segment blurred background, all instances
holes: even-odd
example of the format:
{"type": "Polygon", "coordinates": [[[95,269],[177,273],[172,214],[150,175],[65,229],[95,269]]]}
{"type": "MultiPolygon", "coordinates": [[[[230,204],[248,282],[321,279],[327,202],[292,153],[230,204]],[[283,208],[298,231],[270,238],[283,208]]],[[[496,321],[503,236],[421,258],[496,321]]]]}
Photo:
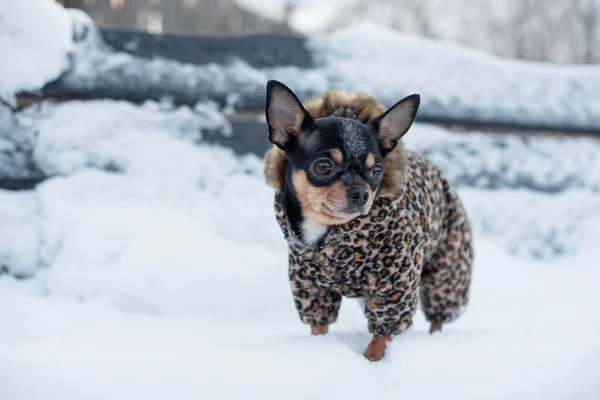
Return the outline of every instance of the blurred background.
{"type": "Polygon", "coordinates": [[[359,22],[370,21],[397,31],[462,44],[499,56],[527,60],[573,64],[592,64],[600,61],[600,0],[594,0],[332,0],[327,2],[318,0],[58,0],[63,6],[83,9],[100,25],[120,29],[146,31],[152,33],[175,33],[193,35],[234,35],[258,33],[318,34],[349,26],[359,22]]]}

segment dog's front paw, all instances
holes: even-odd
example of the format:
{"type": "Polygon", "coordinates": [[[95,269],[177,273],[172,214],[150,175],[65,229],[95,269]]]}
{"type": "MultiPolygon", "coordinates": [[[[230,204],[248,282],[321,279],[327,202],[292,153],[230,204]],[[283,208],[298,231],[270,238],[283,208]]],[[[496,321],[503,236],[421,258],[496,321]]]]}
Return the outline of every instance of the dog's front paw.
{"type": "Polygon", "coordinates": [[[387,345],[387,342],[391,341],[391,336],[384,336],[374,335],[372,339],[364,353],[364,357],[371,361],[380,361],[384,357],[387,345]]]}
{"type": "Polygon", "coordinates": [[[314,335],[324,335],[328,333],[328,325],[322,325],[320,326],[311,326],[311,334],[314,335]]]}

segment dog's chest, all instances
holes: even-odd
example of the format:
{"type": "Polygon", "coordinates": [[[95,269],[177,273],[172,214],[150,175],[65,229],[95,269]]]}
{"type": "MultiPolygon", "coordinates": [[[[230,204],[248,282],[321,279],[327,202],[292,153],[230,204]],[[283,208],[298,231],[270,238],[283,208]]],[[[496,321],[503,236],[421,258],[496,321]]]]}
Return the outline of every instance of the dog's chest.
{"type": "MultiPolygon", "coordinates": [[[[380,199],[367,216],[357,218],[344,225],[329,228],[323,237],[323,241],[316,246],[307,246],[291,233],[285,230],[290,250],[290,274],[301,279],[309,279],[318,285],[336,289],[348,297],[362,296],[365,291],[380,286],[382,282],[388,278],[389,271],[419,245],[420,240],[415,236],[420,222],[419,214],[404,206],[386,199],[380,199]]],[[[282,226],[286,226],[285,215],[278,212],[278,220],[282,226]]]]}
{"type": "Polygon", "coordinates": [[[334,239],[329,241],[320,251],[323,255],[320,264],[314,267],[322,269],[325,281],[330,285],[337,288],[343,293],[354,292],[358,295],[366,289],[378,287],[390,269],[397,264],[419,244],[413,233],[418,223],[418,216],[409,211],[394,207],[385,202],[379,209],[365,217],[356,219],[345,225],[340,227],[338,232],[332,232],[334,239]]]}
{"type": "Polygon", "coordinates": [[[281,196],[276,193],[275,206],[277,220],[289,245],[290,269],[290,277],[302,280],[310,280],[313,284],[336,288],[348,297],[361,296],[365,291],[384,286],[398,281],[399,276],[411,280],[413,276],[419,276],[421,268],[435,252],[437,247],[445,238],[445,222],[447,211],[444,198],[445,191],[439,171],[420,157],[409,155],[408,178],[403,196],[395,200],[377,198],[369,214],[355,219],[344,225],[330,227],[316,247],[304,245],[291,231],[281,201],[281,196]]]}

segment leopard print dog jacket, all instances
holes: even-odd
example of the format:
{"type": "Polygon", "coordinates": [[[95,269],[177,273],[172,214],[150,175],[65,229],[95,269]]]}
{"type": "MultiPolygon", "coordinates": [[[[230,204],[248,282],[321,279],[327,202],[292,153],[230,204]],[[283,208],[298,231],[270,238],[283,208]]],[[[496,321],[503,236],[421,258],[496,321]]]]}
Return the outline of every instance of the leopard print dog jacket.
{"type": "Polygon", "coordinates": [[[468,302],[472,260],[471,230],[465,211],[454,189],[436,166],[422,155],[406,151],[406,183],[404,192],[396,199],[378,197],[369,214],[354,219],[344,225],[331,226],[321,241],[314,246],[306,246],[291,230],[281,200],[281,193],[275,193],[276,218],[289,245],[289,277],[296,307],[303,322],[312,326],[328,325],[336,321],[342,296],[363,298],[370,333],[381,335],[397,335],[411,326],[420,296],[427,320],[440,324],[450,322],[468,302]]]}

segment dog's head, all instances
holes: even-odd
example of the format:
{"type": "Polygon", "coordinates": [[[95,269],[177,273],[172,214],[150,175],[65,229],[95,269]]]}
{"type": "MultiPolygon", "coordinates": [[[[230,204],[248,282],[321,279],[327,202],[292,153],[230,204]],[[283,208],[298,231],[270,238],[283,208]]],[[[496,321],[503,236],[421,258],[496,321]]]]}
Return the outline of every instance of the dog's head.
{"type": "Polygon", "coordinates": [[[285,152],[288,163],[288,181],[300,203],[304,217],[321,224],[331,225],[342,224],[358,216],[367,214],[382,186],[386,156],[391,153],[412,124],[418,109],[421,98],[417,95],[408,96],[371,121],[365,123],[353,118],[353,111],[342,108],[331,116],[314,119],[304,107],[295,94],[285,85],[276,81],[269,81],[267,88],[266,117],[268,125],[270,142],[285,152]]]}

